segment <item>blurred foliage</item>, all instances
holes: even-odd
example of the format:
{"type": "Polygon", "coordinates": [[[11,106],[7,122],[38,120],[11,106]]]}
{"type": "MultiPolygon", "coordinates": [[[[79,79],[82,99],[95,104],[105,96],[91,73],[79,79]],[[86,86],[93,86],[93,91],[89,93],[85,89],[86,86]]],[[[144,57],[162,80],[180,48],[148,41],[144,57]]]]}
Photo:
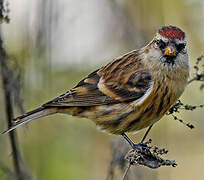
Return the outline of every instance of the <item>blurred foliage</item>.
{"type": "MultiPolygon", "coordinates": [[[[188,47],[191,63],[204,52],[204,37],[200,35],[204,32],[204,2],[197,0],[173,0],[169,1],[157,0],[153,1],[145,0],[105,0],[99,1],[89,0],[85,1],[75,0],[46,1],[40,0],[34,1],[14,1],[10,0],[11,15],[9,24],[4,25],[3,32],[8,53],[13,58],[17,59],[24,74],[23,78],[24,84],[21,92],[26,110],[30,110],[70,89],[82,78],[96,68],[116,57],[133,49],[139,48],[146,44],[153,36],[157,27],[170,24],[181,27],[186,32],[188,40],[188,47]]],[[[114,136],[101,133],[90,120],[82,119],[64,115],[55,115],[39,120],[18,129],[20,145],[27,165],[37,180],[53,180],[57,179],[64,180],[71,179],[96,180],[105,179],[107,174],[111,155],[109,143],[114,136]]],[[[195,125],[195,129],[190,130],[181,124],[171,120],[167,117],[163,118],[153,129],[150,134],[155,144],[168,148],[169,152],[166,158],[175,159],[178,163],[178,168],[161,168],[155,171],[144,168],[134,168],[138,173],[138,179],[143,180],[183,179],[188,180],[195,178],[199,180],[203,179],[204,146],[203,142],[204,134],[203,109],[192,112],[181,113],[180,116],[195,125]]],[[[7,135],[0,136],[0,180],[6,178],[6,172],[1,167],[7,166],[12,169],[9,145],[7,135]]],[[[182,102],[192,104],[203,104],[204,94],[199,88],[199,83],[192,83],[186,90],[182,98],[182,102]]],[[[0,95],[1,109],[0,126],[2,131],[6,126],[1,85],[0,86],[0,95]]],[[[131,136],[136,142],[143,136],[143,132],[131,136]]],[[[118,179],[121,179],[121,175],[118,171],[118,179]]],[[[16,110],[16,115],[20,114],[16,110]]]]}

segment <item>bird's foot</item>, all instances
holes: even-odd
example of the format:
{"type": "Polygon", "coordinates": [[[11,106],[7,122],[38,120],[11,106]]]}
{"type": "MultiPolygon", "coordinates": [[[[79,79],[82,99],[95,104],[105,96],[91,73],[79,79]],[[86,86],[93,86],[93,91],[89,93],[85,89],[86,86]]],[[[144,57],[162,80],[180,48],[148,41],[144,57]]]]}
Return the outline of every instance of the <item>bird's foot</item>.
{"type": "Polygon", "coordinates": [[[144,151],[149,152],[150,151],[150,147],[146,145],[148,144],[144,143],[139,143],[137,144],[133,144],[132,148],[135,150],[144,151]]]}

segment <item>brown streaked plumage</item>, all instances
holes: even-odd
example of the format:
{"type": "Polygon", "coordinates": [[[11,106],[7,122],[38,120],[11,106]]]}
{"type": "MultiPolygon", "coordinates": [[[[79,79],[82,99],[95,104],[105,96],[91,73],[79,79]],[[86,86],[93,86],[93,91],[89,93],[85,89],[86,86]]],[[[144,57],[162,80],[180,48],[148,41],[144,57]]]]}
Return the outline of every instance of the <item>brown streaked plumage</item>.
{"type": "Polygon", "coordinates": [[[55,113],[64,113],[72,115],[92,119],[102,129],[114,134],[118,134],[122,135],[126,132],[136,131],[152,125],[161,118],[176,101],[184,91],[189,74],[188,57],[185,45],[186,44],[184,32],[178,28],[173,26],[164,26],[159,29],[155,37],[148,45],[141,49],[130,52],[121,57],[115,59],[103,67],[90,74],[78,83],[76,86],[66,93],[43,105],[39,108],[14,119],[14,125],[4,132],[8,132],[23,124],[35,119],[55,113]]]}

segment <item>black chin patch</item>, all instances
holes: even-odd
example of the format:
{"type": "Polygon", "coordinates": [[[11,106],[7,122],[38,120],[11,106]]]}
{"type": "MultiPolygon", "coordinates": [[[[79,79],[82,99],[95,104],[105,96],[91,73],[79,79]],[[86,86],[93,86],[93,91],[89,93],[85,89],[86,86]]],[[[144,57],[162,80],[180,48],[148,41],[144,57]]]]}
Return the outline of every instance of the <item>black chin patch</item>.
{"type": "Polygon", "coordinates": [[[165,63],[173,65],[175,64],[175,60],[176,56],[164,56],[165,60],[165,63]]]}

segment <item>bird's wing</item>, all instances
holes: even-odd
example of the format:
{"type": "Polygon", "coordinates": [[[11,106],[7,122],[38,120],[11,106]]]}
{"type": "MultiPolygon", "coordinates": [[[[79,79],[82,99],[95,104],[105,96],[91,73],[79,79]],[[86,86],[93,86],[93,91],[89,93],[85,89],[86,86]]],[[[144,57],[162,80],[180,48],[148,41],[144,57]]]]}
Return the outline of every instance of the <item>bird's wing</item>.
{"type": "Polygon", "coordinates": [[[44,106],[91,106],[104,104],[115,103],[117,101],[107,96],[100,91],[97,86],[99,81],[101,77],[97,74],[98,70],[96,70],[83,79],[72,89],[67,92],[68,93],[62,94],[62,95],[43,105],[44,106]]]}
{"type": "Polygon", "coordinates": [[[93,72],[86,77],[82,80],[72,89],[66,93],[43,105],[46,106],[92,106],[99,105],[112,104],[120,102],[130,102],[142,98],[146,93],[152,84],[152,77],[150,73],[143,67],[140,61],[137,57],[137,53],[130,53],[119,58],[114,60],[110,63],[103,67],[93,72]]]}

